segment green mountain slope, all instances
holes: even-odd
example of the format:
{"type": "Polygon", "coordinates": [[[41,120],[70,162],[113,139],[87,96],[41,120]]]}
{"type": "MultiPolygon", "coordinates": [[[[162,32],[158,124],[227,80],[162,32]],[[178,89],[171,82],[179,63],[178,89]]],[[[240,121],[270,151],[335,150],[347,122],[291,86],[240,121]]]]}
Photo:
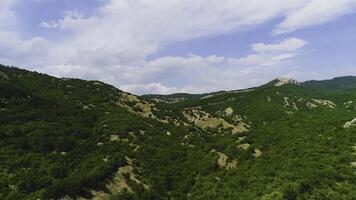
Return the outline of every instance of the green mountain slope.
{"type": "Polygon", "coordinates": [[[301,84],[304,86],[310,88],[318,89],[318,88],[335,90],[336,89],[345,89],[343,90],[350,89],[356,89],[356,77],[352,76],[347,76],[343,77],[338,77],[330,80],[314,81],[316,80],[311,81],[307,81],[301,84]]]}
{"type": "Polygon", "coordinates": [[[238,158],[237,170],[223,171],[211,174],[202,178],[195,184],[192,195],[192,199],[354,199],[356,195],[353,191],[355,187],[355,169],[351,164],[355,159],[352,147],[356,141],[355,130],[342,128],[345,122],[355,118],[354,107],[346,105],[356,96],[341,99],[325,92],[315,93],[293,85],[288,85],[280,87],[263,87],[247,93],[223,94],[203,100],[186,102],[181,102],[178,106],[186,108],[200,106],[202,110],[219,115],[227,120],[235,114],[242,116],[246,116],[251,123],[251,130],[246,134],[246,138],[237,144],[236,141],[229,141],[222,145],[220,150],[233,158],[238,158]],[[236,149],[236,145],[249,145],[246,150],[249,155],[236,149]],[[234,112],[230,115],[220,114],[224,108],[231,108],[234,112]],[[262,155],[257,158],[250,157],[260,151],[262,155]],[[325,99],[327,97],[333,100],[325,99]]]}
{"type": "MultiPolygon", "coordinates": [[[[188,128],[175,126],[172,122],[179,123],[179,116],[174,115],[167,109],[139,99],[132,95],[123,92],[103,83],[78,80],[74,79],[59,79],[45,75],[12,68],[1,67],[1,73],[7,77],[0,80],[1,96],[1,169],[1,199],[41,199],[58,198],[66,196],[92,198],[96,191],[104,191],[102,195],[127,191],[131,194],[134,190],[141,198],[158,198],[157,193],[166,190],[166,185],[160,181],[169,176],[169,169],[160,169],[160,161],[164,167],[171,166],[167,162],[170,158],[180,155],[179,159],[183,159],[185,155],[184,147],[178,143],[179,137],[168,137],[167,132],[174,135],[178,132],[187,132],[188,128]],[[125,176],[120,174],[121,170],[125,172],[125,176]],[[157,174],[151,178],[150,174],[157,174]]],[[[158,196],[163,198],[166,194],[158,196]]]]}
{"type": "Polygon", "coordinates": [[[59,79],[43,74],[7,67],[0,65],[0,199],[187,199],[356,199],[356,146],[356,119],[356,90],[352,89],[352,80],[347,86],[327,80],[318,85],[306,82],[301,84],[287,80],[276,80],[257,88],[197,95],[183,94],[165,96],[161,95],[147,95],[140,97],[126,93],[102,82],[73,79],[59,79]]]}

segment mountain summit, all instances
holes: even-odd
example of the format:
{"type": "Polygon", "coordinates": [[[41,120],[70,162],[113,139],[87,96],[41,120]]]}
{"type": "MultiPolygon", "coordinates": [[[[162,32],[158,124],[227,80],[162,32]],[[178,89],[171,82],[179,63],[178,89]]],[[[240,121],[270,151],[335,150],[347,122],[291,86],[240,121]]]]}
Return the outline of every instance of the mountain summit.
{"type": "Polygon", "coordinates": [[[296,85],[300,85],[301,84],[297,81],[293,79],[289,78],[279,78],[274,81],[274,85],[278,87],[283,85],[290,84],[296,85]]]}

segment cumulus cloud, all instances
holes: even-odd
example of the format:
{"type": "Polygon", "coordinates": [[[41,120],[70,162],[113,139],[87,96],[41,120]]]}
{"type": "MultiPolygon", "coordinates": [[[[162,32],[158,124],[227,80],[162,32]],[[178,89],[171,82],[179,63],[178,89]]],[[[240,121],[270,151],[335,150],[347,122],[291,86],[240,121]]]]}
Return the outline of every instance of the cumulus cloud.
{"type": "Polygon", "coordinates": [[[0,31],[0,62],[5,63],[12,63],[16,60],[20,61],[15,64],[27,65],[29,63],[41,63],[41,60],[47,56],[48,48],[48,42],[44,38],[38,37],[34,37],[27,40],[22,39],[16,32],[6,31],[0,31]]]}
{"type": "MultiPolygon", "coordinates": [[[[61,77],[71,76],[84,77],[88,79],[98,79],[118,86],[122,89],[128,91],[138,94],[152,93],[169,94],[169,93],[182,92],[197,93],[249,87],[262,83],[278,76],[285,75],[286,71],[292,62],[291,58],[297,56],[302,47],[296,48],[278,48],[278,52],[273,49],[259,52],[252,48],[256,45],[251,45],[251,51],[255,53],[241,58],[231,58],[213,55],[205,57],[194,55],[190,55],[186,57],[176,56],[170,56],[159,58],[149,61],[145,61],[131,65],[112,65],[97,67],[96,68],[79,65],[59,65],[36,69],[38,70],[61,77]]],[[[264,44],[265,46],[282,45],[287,41],[302,39],[292,38],[273,44],[264,44]]]]}
{"type": "Polygon", "coordinates": [[[31,63],[40,63],[42,59],[45,59],[48,51],[48,42],[45,38],[35,36],[27,39],[22,38],[20,32],[16,31],[16,27],[18,20],[16,16],[17,14],[15,9],[21,2],[21,0],[1,0],[0,3],[0,63],[5,64],[16,64],[25,66],[31,63]]]}

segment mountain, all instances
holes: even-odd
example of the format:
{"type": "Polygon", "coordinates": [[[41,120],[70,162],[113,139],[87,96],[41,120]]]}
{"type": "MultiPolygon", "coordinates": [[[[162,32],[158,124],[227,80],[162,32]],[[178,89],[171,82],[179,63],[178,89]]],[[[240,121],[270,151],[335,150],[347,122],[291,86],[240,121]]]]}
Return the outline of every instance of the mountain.
{"type": "Polygon", "coordinates": [[[320,89],[318,88],[333,90],[341,90],[356,89],[356,77],[354,76],[346,76],[342,77],[339,77],[328,80],[317,81],[315,80],[303,82],[302,85],[309,88],[320,89]]]}
{"type": "Polygon", "coordinates": [[[297,81],[293,79],[287,78],[278,78],[266,84],[268,86],[275,86],[279,87],[285,85],[299,85],[301,84],[297,81]]]}
{"type": "Polygon", "coordinates": [[[356,199],[356,89],[352,89],[353,79],[343,77],[325,81],[300,83],[287,79],[278,79],[259,87],[244,90],[224,91],[208,94],[189,94],[136,96],[99,81],[59,78],[6,66],[0,66],[0,199],[187,199],[331,199],[356,199]]]}
{"type": "Polygon", "coordinates": [[[177,93],[169,95],[151,94],[143,95],[140,97],[150,99],[157,102],[174,103],[181,101],[182,101],[190,99],[199,98],[205,95],[201,94],[196,94],[180,93],[177,93]]]}
{"type": "Polygon", "coordinates": [[[153,94],[149,94],[143,95],[141,97],[146,99],[150,99],[156,102],[173,103],[175,103],[186,100],[193,99],[205,98],[210,96],[222,93],[224,93],[227,91],[217,91],[219,92],[214,92],[201,94],[197,94],[181,93],[176,93],[168,95],[153,94]]]}

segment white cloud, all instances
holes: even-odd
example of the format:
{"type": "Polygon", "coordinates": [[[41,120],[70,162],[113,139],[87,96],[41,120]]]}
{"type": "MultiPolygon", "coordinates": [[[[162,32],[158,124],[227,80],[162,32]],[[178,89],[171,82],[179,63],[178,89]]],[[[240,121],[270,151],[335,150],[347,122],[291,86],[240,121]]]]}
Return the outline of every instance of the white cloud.
{"type": "Polygon", "coordinates": [[[355,0],[340,0],[336,1],[324,0],[211,0],[109,0],[89,16],[80,12],[67,11],[62,19],[41,22],[40,27],[65,33],[66,37],[60,41],[56,41],[39,37],[24,38],[21,34],[3,27],[1,23],[10,19],[16,20],[16,13],[13,9],[13,0],[0,0],[0,32],[3,36],[0,40],[0,62],[25,66],[29,64],[39,66],[36,70],[59,76],[67,76],[103,80],[134,92],[157,92],[188,91],[192,92],[231,89],[249,85],[284,72],[284,68],[269,72],[269,70],[282,64],[286,67],[291,59],[299,55],[302,48],[306,45],[306,41],[296,38],[289,38],[274,44],[257,43],[252,45],[251,54],[238,58],[228,58],[221,56],[210,56],[204,57],[193,55],[186,57],[175,57],[169,56],[148,61],[148,57],[155,54],[165,45],[198,38],[220,35],[240,31],[250,31],[255,27],[273,20],[281,19],[281,23],[274,29],[275,34],[285,33],[334,20],[343,15],[354,11],[345,7],[354,5],[355,0]]]}
{"type": "MultiPolygon", "coordinates": [[[[297,38],[290,38],[274,44],[263,44],[263,49],[255,49],[256,45],[251,45],[251,51],[255,51],[255,54],[251,54],[241,58],[228,58],[214,55],[206,57],[192,55],[188,57],[164,57],[145,63],[141,68],[140,75],[135,75],[136,81],[140,81],[144,83],[159,83],[163,88],[161,93],[170,93],[174,91],[199,93],[204,92],[208,92],[227,89],[233,89],[254,86],[275,77],[285,75],[289,69],[291,59],[297,56],[307,42],[297,38]]],[[[141,93],[145,93],[149,92],[149,87],[143,84],[139,85],[134,84],[134,87],[125,87],[131,91],[141,93]]],[[[159,91],[156,89],[153,91],[159,91]]]]}
{"type": "Polygon", "coordinates": [[[179,92],[179,89],[175,87],[171,87],[171,88],[164,86],[159,83],[151,83],[147,84],[137,84],[125,85],[121,87],[120,88],[125,91],[135,91],[135,93],[140,94],[170,94],[174,93],[179,92]]]}
{"type": "MultiPolygon", "coordinates": [[[[94,14],[87,16],[79,12],[67,12],[63,18],[57,21],[42,22],[42,27],[72,31],[67,40],[60,43],[53,43],[53,47],[47,60],[53,65],[60,64],[80,65],[93,67],[100,66],[128,65],[130,66],[140,64],[145,61],[147,56],[157,53],[159,49],[168,44],[201,37],[217,35],[238,31],[245,31],[263,23],[278,18],[284,18],[279,27],[288,22],[290,18],[310,6],[311,2],[316,5],[324,6],[321,0],[266,0],[262,2],[258,0],[245,1],[241,0],[198,0],[193,2],[188,0],[124,0],[118,1],[110,0],[94,14]]],[[[278,44],[266,45],[262,43],[254,44],[253,48],[256,52],[293,50],[300,48],[305,45],[304,41],[295,38],[291,38],[278,44]]],[[[239,61],[248,64],[258,63],[268,60],[270,56],[262,55],[250,55],[239,61]]],[[[330,11],[329,5],[319,13],[333,13],[323,21],[330,21],[333,17],[345,14],[342,9],[335,11],[330,11]]],[[[338,5],[350,5],[349,1],[342,0],[338,5]]],[[[296,30],[305,27],[299,24],[296,30]]],[[[315,19],[307,19],[306,21],[315,21],[315,19]]],[[[277,60],[282,58],[277,56],[277,60]]],[[[322,17],[327,15],[319,15],[322,17]]]]}
{"type": "Polygon", "coordinates": [[[270,20],[288,10],[296,7],[298,0],[291,0],[295,3],[287,3],[281,0],[268,0],[269,4],[261,5],[253,1],[211,0],[208,2],[201,0],[193,2],[186,0],[139,0],[135,1],[127,0],[117,1],[111,0],[90,17],[77,12],[67,12],[63,19],[56,21],[42,22],[40,26],[48,28],[56,28],[71,31],[70,37],[65,41],[61,41],[61,43],[53,43],[53,49],[48,60],[52,62],[57,60],[61,63],[49,63],[52,64],[66,64],[90,66],[129,65],[135,63],[144,61],[147,56],[154,54],[162,47],[167,44],[200,37],[222,34],[246,29],[270,20]]]}
{"type": "Polygon", "coordinates": [[[26,39],[22,38],[20,33],[16,30],[18,21],[17,17],[17,13],[15,8],[21,4],[21,0],[0,0],[0,63],[5,64],[19,65],[26,66],[36,63],[41,63],[43,59],[46,60],[48,49],[48,41],[41,37],[31,37],[26,39]]]}
{"type": "Polygon", "coordinates": [[[41,22],[40,26],[44,28],[54,29],[57,28],[61,29],[78,30],[84,29],[92,25],[96,26],[95,22],[96,23],[100,22],[98,17],[92,16],[88,18],[85,18],[83,13],[82,13],[75,11],[66,11],[63,18],[57,21],[52,20],[52,21],[45,22],[41,22]]]}
{"type": "Polygon", "coordinates": [[[52,65],[44,67],[43,67],[36,69],[46,73],[49,73],[55,76],[60,77],[85,77],[89,78],[94,75],[97,74],[97,75],[101,73],[99,68],[90,68],[77,65],[57,65],[51,66],[52,65]]]}
{"type": "Polygon", "coordinates": [[[286,17],[286,19],[279,24],[273,31],[274,34],[279,34],[291,32],[303,28],[321,24],[335,20],[343,15],[355,12],[356,4],[356,0],[311,0],[305,5],[299,9],[291,11],[286,17]]]}
{"type": "Polygon", "coordinates": [[[296,38],[289,38],[285,39],[281,42],[276,44],[272,44],[256,43],[251,45],[253,51],[264,53],[265,52],[271,52],[276,51],[281,52],[294,51],[299,49],[306,45],[306,41],[296,38]]]}
{"type": "Polygon", "coordinates": [[[5,29],[5,28],[8,29],[13,28],[13,27],[16,22],[16,14],[13,8],[17,5],[18,1],[19,0],[1,0],[0,3],[0,30],[5,29]]]}
{"type": "MultiPolygon", "coordinates": [[[[291,58],[297,56],[300,48],[288,48],[278,51],[273,50],[269,51],[258,52],[241,58],[230,58],[214,55],[203,57],[195,55],[191,55],[187,57],[174,57],[170,56],[159,58],[149,61],[145,61],[131,65],[103,65],[100,67],[84,67],[81,65],[63,65],[51,66],[44,68],[40,68],[37,70],[61,77],[71,76],[82,77],[89,79],[98,79],[116,85],[121,89],[138,94],[151,93],[159,93],[164,94],[178,92],[191,92],[195,93],[208,92],[227,89],[234,89],[254,86],[270,79],[283,75],[290,65],[291,58]]],[[[276,44],[263,44],[269,46],[281,44],[289,40],[285,40],[276,44]]],[[[252,44],[251,51],[254,51],[252,44]]]]}
{"type": "Polygon", "coordinates": [[[298,38],[287,38],[282,41],[278,43],[271,44],[259,43],[252,44],[251,47],[252,51],[256,52],[255,54],[251,54],[241,58],[237,61],[242,65],[259,66],[267,66],[277,64],[285,60],[291,59],[299,54],[299,50],[308,43],[306,41],[298,38]]]}
{"type": "Polygon", "coordinates": [[[38,37],[31,38],[27,40],[21,39],[19,35],[15,32],[3,31],[0,30],[0,61],[3,63],[12,63],[17,60],[19,61],[15,63],[23,65],[28,65],[31,63],[41,63],[41,60],[47,56],[48,48],[48,42],[44,38],[38,37]]]}

